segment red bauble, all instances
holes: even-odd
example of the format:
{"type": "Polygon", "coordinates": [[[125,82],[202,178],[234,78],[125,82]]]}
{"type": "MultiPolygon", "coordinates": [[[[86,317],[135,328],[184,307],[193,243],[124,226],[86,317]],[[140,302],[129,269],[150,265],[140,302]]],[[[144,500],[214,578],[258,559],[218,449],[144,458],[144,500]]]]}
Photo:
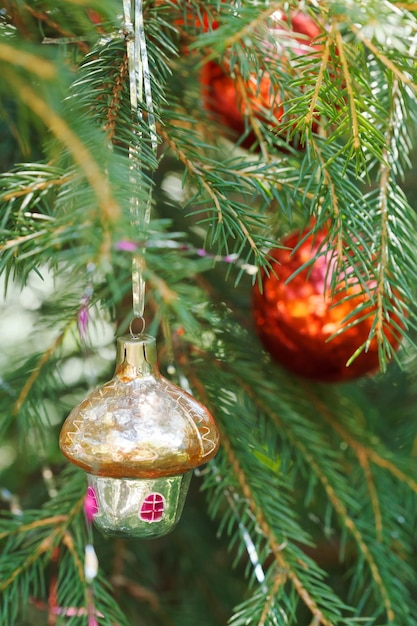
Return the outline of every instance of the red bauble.
{"type": "MultiPolygon", "coordinates": [[[[220,65],[214,61],[209,61],[203,66],[200,76],[200,82],[202,86],[202,95],[205,108],[212,113],[214,118],[228,130],[230,138],[235,139],[243,135],[246,129],[245,116],[248,107],[243,98],[236,79],[232,77],[227,64],[220,65]]],[[[243,84],[247,101],[252,112],[258,119],[263,119],[265,110],[270,111],[275,121],[270,125],[275,131],[279,131],[280,122],[284,112],[284,108],[279,91],[271,82],[270,76],[265,70],[259,82],[255,74],[243,84]]],[[[322,32],[320,28],[310,16],[302,13],[293,13],[291,17],[291,29],[288,25],[288,34],[282,35],[283,43],[291,42],[292,49],[299,55],[303,54],[303,47],[307,46],[320,50],[321,47],[313,42],[322,32]]],[[[251,130],[240,144],[249,149],[256,141],[256,136],[251,130]]],[[[283,53],[282,60],[283,66],[288,68],[288,72],[293,72],[287,56],[283,53]]],[[[266,43],[265,50],[266,54],[272,54],[270,44],[266,43]]]]}
{"type": "MultiPolygon", "coordinates": [[[[287,369],[301,376],[323,382],[339,382],[354,379],[377,369],[379,365],[377,340],[373,338],[367,352],[362,352],[347,368],[346,363],[354,353],[368,338],[374,319],[374,307],[370,304],[360,316],[371,311],[371,315],[345,330],[339,335],[328,341],[343,325],[343,320],[359,305],[367,301],[369,297],[361,293],[358,285],[342,283],[333,299],[325,285],[330,285],[331,275],[325,276],[333,251],[318,257],[314,263],[310,264],[286,284],[290,276],[316,254],[321,246],[328,231],[324,230],[307,238],[292,255],[292,250],[307,232],[293,234],[283,240],[282,244],[290,249],[273,249],[270,253],[273,273],[261,272],[262,294],[258,285],[254,286],[253,303],[255,326],[261,340],[273,358],[287,369]],[[353,296],[345,301],[346,295],[353,296]]],[[[388,326],[385,331],[392,346],[396,348],[399,344],[388,326]]],[[[399,324],[399,320],[392,315],[392,320],[399,324]]],[[[350,317],[349,324],[355,319],[350,317]]]]}
{"type": "Polygon", "coordinates": [[[208,32],[210,30],[215,30],[218,26],[218,22],[212,18],[206,13],[203,13],[201,18],[193,13],[187,13],[185,17],[178,18],[174,18],[173,22],[175,26],[184,26],[187,28],[195,28],[196,30],[200,30],[204,32],[208,32]]]}
{"type": "Polygon", "coordinates": [[[92,23],[96,25],[101,24],[102,20],[103,22],[103,17],[96,11],[92,9],[87,8],[86,11],[88,16],[92,23]]]}
{"type": "Polygon", "coordinates": [[[218,23],[212,14],[202,10],[198,12],[190,3],[179,7],[176,0],[173,0],[169,5],[163,0],[156,0],[157,5],[165,4],[165,8],[170,11],[166,16],[166,21],[172,23],[177,29],[179,36],[179,43],[182,55],[186,55],[190,54],[189,45],[194,39],[199,32],[206,32],[217,29],[218,23]]]}

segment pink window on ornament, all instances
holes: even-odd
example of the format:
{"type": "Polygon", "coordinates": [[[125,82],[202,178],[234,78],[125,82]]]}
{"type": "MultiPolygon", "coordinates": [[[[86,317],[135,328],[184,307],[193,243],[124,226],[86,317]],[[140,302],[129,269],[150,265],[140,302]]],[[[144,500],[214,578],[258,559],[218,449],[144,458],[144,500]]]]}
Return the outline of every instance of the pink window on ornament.
{"type": "Polygon", "coordinates": [[[160,521],[163,517],[165,505],[165,499],[161,494],[157,493],[151,493],[143,500],[139,513],[140,520],[151,523],[160,521]]]}
{"type": "Polygon", "coordinates": [[[90,524],[97,514],[99,510],[96,494],[94,488],[90,486],[88,486],[84,502],[84,512],[87,520],[90,524]]]}

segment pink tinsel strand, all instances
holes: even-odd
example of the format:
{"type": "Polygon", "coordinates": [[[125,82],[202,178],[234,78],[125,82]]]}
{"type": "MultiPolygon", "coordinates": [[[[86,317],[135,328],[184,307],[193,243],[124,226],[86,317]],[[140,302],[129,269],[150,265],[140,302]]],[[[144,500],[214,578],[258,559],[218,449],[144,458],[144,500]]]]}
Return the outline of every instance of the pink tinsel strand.
{"type": "MultiPolygon", "coordinates": [[[[85,616],[87,613],[87,609],[84,607],[80,608],[74,607],[54,607],[52,610],[53,613],[57,615],[63,615],[68,617],[72,617],[85,616]]],[[[88,621],[88,626],[95,626],[98,624],[97,620],[95,616],[89,616],[88,621]],[[96,621],[90,623],[91,618],[96,621]]],[[[97,611],[96,613],[97,617],[105,617],[102,613],[97,611]]]]}
{"type": "Polygon", "coordinates": [[[89,317],[88,307],[86,305],[82,305],[78,312],[78,329],[81,340],[83,341],[86,340],[89,317]]]}
{"type": "Polygon", "coordinates": [[[130,252],[134,252],[137,250],[138,246],[136,243],[128,240],[121,240],[115,244],[115,249],[117,250],[130,252]]]}

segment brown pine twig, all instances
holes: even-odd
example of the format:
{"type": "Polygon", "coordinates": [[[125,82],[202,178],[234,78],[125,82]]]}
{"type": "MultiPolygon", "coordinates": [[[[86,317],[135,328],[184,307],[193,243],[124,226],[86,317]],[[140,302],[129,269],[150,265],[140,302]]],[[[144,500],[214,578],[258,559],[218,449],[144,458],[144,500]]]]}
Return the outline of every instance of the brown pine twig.
{"type": "Polygon", "coordinates": [[[37,20],[45,24],[54,31],[60,36],[70,39],[84,54],[88,52],[89,48],[88,44],[82,41],[75,36],[72,32],[65,29],[57,22],[51,18],[51,13],[42,11],[38,11],[31,6],[27,4],[23,5],[23,9],[29,13],[37,20]]]}
{"type": "MultiPolygon", "coordinates": [[[[184,153],[163,129],[159,129],[159,134],[168,146],[176,153],[178,157],[192,175],[196,177],[198,181],[205,190],[213,202],[217,212],[217,219],[218,223],[222,223],[224,220],[223,211],[220,202],[220,200],[226,201],[228,199],[222,194],[217,194],[205,177],[204,168],[197,167],[194,163],[192,163],[184,153]]],[[[257,252],[257,247],[249,231],[246,226],[238,216],[235,210],[229,205],[229,210],[239,225],[250,246],[255,253],[257,252]]]]}
{"type": "Polygon", "coordinates": [[[320,65],[319,72],[317,76],[317,80],[311,100],[308,112],[305,117],[305,123],[310,124],[314,116],[317,102],[320,91],[323,81],[324,74],[328,64],[330,53],[330,47],[333,41],[334,36],[335,32],[335,24],[333,23],[326,39],[326,42],[323,49],[320,65]]]}
{"type": "Polygon", "coordinates": [[[374,55],[382,64],[396,76],[399,81],[410,86],[415,91],[417,91],[417,85],[410,77],[397,67],[393,61],[392,61],[374,45],[372,41],[363,35],[361,29],[352,24],[348,24],[351,30],[374,55]]]}
{"type": "Polygon", "coordinates": [[[17,415],[41,372],[43,367],[49,360],[63,341],[68,330],[74,321],[71,319],[62,332],[58,335],[54,341],[39,359],[35,367],[23,387],[13,407],[12,412],[13,415],[17,415]]]}
{"type": "Polygon", "coordinates": [[[343,441],[344,441],[354,450],[358,457],[365,456],[374,464],[386,470],[410,488],[415,493],[417,493],[417,482],[410,476],[402,471],[389,460],[383,457],[373,448],[365,445],[355,439],[340,423],[316,396],[310,392],[311,401],[318,407],[323,418],[339,435],[343,441]]]}
{"type": "Polygon", "coordinates": [[[75,547],[73,538],[69,531],[65,529],[62,539],[62,543],[68,550],[70,552],[75,564],[78,571],[79,579],[84,582],[85,580],[84,568],[83,564],[80,559],[75,547]]]}
{"type": "Polygon", "coordinates": [[[1,199],[5,202],[16,199],[16,198],[34,193],[35,192],[40,191],[54,187],[63,185],[71,181],[75,177],[72,175],[66,175],[58,178],[40,182],[29,185],[21,189],[16,190],[8,193],[4,195],[1,199]]]}
{"type": "Polygon", "coordinates": [[[113,141],[116,129],[116,123],[121,102],[122,95],[128,73],[128,59],[127,54],[124,54],[116,75],[113,82],[112,96],[107,111],[107,121],[104,128],[107,132],[110,141],[113,141]]]}
{"type": "Polygon", "coordinates": [[[20,525],[17,527],[7,531],[0,533],[0,540],[11,535],[26,532],[40,528],[44,526],[53,525],[64,523],[68,520],[68,515],[57,515],[54,516],[38,520],[24,525],[20,525]]]}
{"type": "Polygon", "coordinates": [[[276,595],[280,587],[284,585],[287,579],[286,572],[279,570],[278,571],[271,589],[268,602],[265,605],[260,619],[257,626],[267,626],[268,622],[268,615],[270,611],[272,605],[275,599],[275,595],[276,595]]]}
{"type": "Polygon", "coordinates": [[[55,529],[51,534],[44,538],[34,551],[25,559],[21,565],[19,565],[7,579],[0,582],[0,592],[5,590],[19,576],[44,554],[53,550],[56,539],[61,529],[55,529]]]}
{"type": "Polygon", "coordinates": [[[358,120],[355,102],[352,80],[344,48],[344,42],[340,32],[334,24],[334,33],[337,46],[337,50],[341,64],[344,79],[347,93],[352,125],[353,145],[354,149],[359,151],[361,144],[359,134],[358,120]]]}

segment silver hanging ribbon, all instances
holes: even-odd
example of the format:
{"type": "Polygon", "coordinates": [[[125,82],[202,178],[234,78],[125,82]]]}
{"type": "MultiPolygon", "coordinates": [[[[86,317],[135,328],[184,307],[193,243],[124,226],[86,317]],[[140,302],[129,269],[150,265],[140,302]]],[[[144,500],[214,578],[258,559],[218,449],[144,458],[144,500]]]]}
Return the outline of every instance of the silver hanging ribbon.
{"type": "MultiPolygon", "coordinates": [[[[147,111],[151,145],[155,155],[157,150],[157,138],[148,58],[144,25],[142,0],[123,0],[124,24],[126,36],[129,78],[130,98],[131,109],[139,123],[135,134],[137,141],[129,146],[130,170],[131,174],[130,178],[133,188],[140,186],[141,178],[140,149],[143,138],[140,128],[143,118],[142,107],[144,103],[147,111]]],[[[133,311],[134,317],[142,320],[142,333],[144,329],[145,282],[143,276],[145,247],[134,257],[132,263],[132,289],[133,311]]],[[[137,196],[132,196],[130,206],[132,217],[132,222],[140,231],[145,232],[150,221],[151,207],[151,193],[149,193],[146,205],[142,207],[137,196]]],[[[132,323],[130,329],[132,334],[132,323]]]]}

